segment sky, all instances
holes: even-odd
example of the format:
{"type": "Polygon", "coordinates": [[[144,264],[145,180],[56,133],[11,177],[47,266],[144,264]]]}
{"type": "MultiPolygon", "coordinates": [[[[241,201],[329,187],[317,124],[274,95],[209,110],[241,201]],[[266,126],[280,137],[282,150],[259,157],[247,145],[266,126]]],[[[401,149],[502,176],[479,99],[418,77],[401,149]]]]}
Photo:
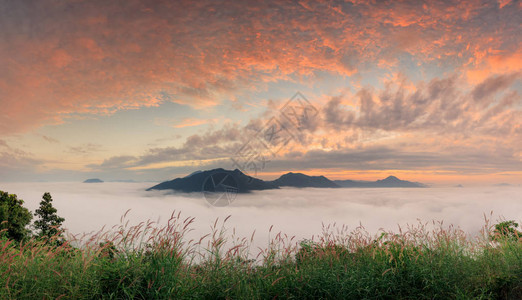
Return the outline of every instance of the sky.
{"type": "Polygon", "coordinates": [[[332,179],[376,180],[391,175],[435,185],[522,183],[522,1],[196,1],[0,0],[0,182],[33,181],[77,181],[95,177],[107,180],[160,181],[186,175],[196,170],[220,167],[232,169],[237,167],[251,175],[270,180],[287,171],[326,176],[332,179]],[[267,141],[267,132],[278,132],[267,141]]]}

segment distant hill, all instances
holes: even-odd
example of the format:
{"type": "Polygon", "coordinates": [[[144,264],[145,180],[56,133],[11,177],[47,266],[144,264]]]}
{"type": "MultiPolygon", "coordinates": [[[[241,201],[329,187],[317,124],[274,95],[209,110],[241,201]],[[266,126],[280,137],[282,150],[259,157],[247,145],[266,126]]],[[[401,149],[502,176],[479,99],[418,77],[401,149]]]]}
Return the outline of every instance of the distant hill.
{"type": "Polygon", "coordinates": [[[246,175],[237,169],[233,170],[227,170],[220,168],[216,169],[203,171],[197,171],[187,176],[163,182],[146,190],[170,190],[187,193],[214,190],[233,190],[239,193],[246,193],[258,190],[277,189],[280,187],[290,187],[305,188],[307,187],[320,188],[393,188],[399,187],[404,188],[415,188],[426,187],[426,185],[420,183],[401,180],[394,176],[390,176],[382,180],[372,181],[337,180],[333,181],[323,176],[310,176],[300,173],[288,173],[283,175],[277,179],[272,181],[266,181],[246,175]]]}
{"type": "Polygon", "coordinates": [[[376,187],[426,187],[424,184],[402,180],[394,176],[390,176],[386,178],[381,180],[377,180],[375,183],[376,187]]]}
{"type": "Polygon", "coordinates": [[[342,187],[365,188],[394,188],[398,187],[405,188],[417,188],[426,187],[426,185],[417,182],[413,182],[402,180],[394,176],[390,176],[384,179],[375,181],[364,181],[342,180],[338,180],[332,181],[342,187]]]}
{"type": "Polygon", "coordinates": [[[146,190],[173,190],[186,193],[195,192],[201,192],[208,189],[210,185],[214,184],[215,187],[223,180],[226,185],[237,189],[237,193],[247,193],[256,190],[276,189],[279,187],[272,183],[248,176],[237,169],[232,171],[220,168],[211,170],[196,172],[186,177],[173,179],[175,180],[163,182],[146,190]],[[212,182],[208,179],[212,179],[216,182],[212,182]],[[226,175],[232,177],[227,179],[226,175]],[[209,185],[204,188],[204,184],[209,185]]]}
{"type": "Polygon", "coordinates": [[[85,183],[101,183],[105,182],[100,179],[96,178],[91,178],[93,179],[88,179],[82,182],[85,183]]]}
{"type": "Polygon", "coordinates": [[[290,173],[285,174],[280,177],[272,182],[274,185],[282,187],[282,186],[297,187],[302,188],[306,187],[325,188],[339,188],[340,186],[327,178],[323,176],[310,176],[300,173],[294,173],[290,172],[290,173]]]}

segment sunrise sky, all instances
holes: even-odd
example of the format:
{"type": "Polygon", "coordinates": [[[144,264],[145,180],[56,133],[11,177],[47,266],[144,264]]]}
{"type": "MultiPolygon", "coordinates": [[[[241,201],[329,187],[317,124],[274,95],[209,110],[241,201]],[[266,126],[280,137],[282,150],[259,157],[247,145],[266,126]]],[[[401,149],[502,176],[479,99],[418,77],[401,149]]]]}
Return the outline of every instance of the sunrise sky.
{"type": "Polygon", "coordinates": [[[518,1],[401,1],[142,1],[43,0],[39,1],[0,0],[0,181],[77,181],[95,177],[105,180],[164,180],[182,176],[199,169],[234,167],[230,159],[273,117],[279,118],[282,106],[299,91],[318,112],[303,128],[293,133],[296,137],[270,158],[256,176],[270,180],[286,170],[326,175],[331,179],[379,179],[389,175],[434,184],[522,184],[522,2],[518,1]]]}

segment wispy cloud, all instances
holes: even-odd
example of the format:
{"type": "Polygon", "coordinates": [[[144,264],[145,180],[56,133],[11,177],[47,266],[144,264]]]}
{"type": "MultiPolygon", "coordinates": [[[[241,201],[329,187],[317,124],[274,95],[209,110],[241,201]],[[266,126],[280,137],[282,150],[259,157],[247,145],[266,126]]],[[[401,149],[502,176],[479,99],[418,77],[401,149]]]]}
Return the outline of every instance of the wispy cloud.
{"type": "Polygon", "coordinates": [[[86,143],[86,144],[75,146],[68,147],[67,152],[75,154],[79,154],[86,155],[96,152],[104,151],[104,150],[103,146],[98,144],[86,143]]]}
{"type": "Polygon", "coordinates": [[[49,143],[54,144],[58,144],[59,142],[58,140],[48,136],[42,135],[42,138],[49,143]]]}
{"type": "Polygon", "coordinates": [[[408,56],[422,68],[434,64],[482,74],[469,76],[483,80],[491,72],[508,73],[520,68],[519,16],[520,8],[516,1],[499,3],[495,1],[450,3],[443,1],[379,2],[356,1],[331,3],[311,1],[291,2],[244,2],[226,1],[220,4],[210,1],[145,2],[133,0],[121,5],[104,1],[43,1],[29,5],[24,2],[9,2],[0,13],[0,37],[4,46],[0,49],[0,68],[5,71],[0,76],[4,122],[0,122],[0,132],[4,134],[25,131],[43,124],[58,124],[73,113],[110,114],[117,110],[156,106],[165,101],[173,101],[198,107],[216,105],[216,96],[230,93],[246,85],[309,76],[321,71],[348,77],[373,68],[403,68],[399,60],[408,56]]]}
{"type": "MultiPolygon", "coordinates": [[[[0,136],[8,138],[31,132],[75,157],[93,156],[85,167],[96,172],[137,171],[153,169],[163,175],[171,171],[217,165],[225,161],[261,127],[270,113],[276,111],[286,91],[301,87],[309,88],[322,112],[307,123],[307,130],[296,133],[300,139],[283,150],[266,171],[280,170],[284,167],[319,168],[319,162],[332,167],[371,169],[440,168],[468,173],[509,172],[519,167],[522,157],[522,111],[520,91],[522,60],[520,5],[518,1],[470,1],[454,3],[443,1],[348,1],[326,2],[306,0],[295,2],[265,1],[127,1],[123,4],[104,1],[61,1],[43,0],[36,3],[12,1],[0,5],[0,103],[0,136]],[[35,133],[44,125],[68,126],[70,120],[91,115],[111,116],[118,111],[162,106],[167,101],[192,106],[194,112],[177,119],[157,118],[155,122],[172,127],[186,139],[167,147],[153,146],[156,142],[128,152],[103,151],[105,146],[81,139],[69,144],[60,135],[35,133]],[[241,120],[227,120],[226,109],[241,111],[241,120]],[[222,116],[203,118],[197,109],[218,111],[222,116]],[[266,114],[261,114],[262,104],[268,105],[266,114]],[[265,101],[257,101],[261,94],[265,101]]],[[[18,163],[24,156],[0,140],[3,165],[18,163]]],[[[42,161],[49,154],[41,150],[42,161]]]]}
{"type": "Polygon", "coordinates": [[[222,119],[218,118],[205,119],[193,118],[184,118],[180,120],[178,119],[177,119],[156,118],[154,121],[155,124],[161,126],[169,126],[175,128],[180,128],[191,127],[210,124],[216,123],[222,119]]]}

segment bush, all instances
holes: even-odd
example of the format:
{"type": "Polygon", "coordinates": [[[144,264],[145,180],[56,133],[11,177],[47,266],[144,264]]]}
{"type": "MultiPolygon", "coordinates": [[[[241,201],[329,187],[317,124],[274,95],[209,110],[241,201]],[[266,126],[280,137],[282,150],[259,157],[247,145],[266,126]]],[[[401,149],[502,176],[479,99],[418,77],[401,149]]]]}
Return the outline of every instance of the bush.
{"type": "Polygon", "coordinates": [[[32,215],[27,208],[23,207],[24,202],[22,199],[18,199],[16,195],[1,191],[0,192],[0,235],[19,242],[28,238],[31,232],[26,227],[30,222],[32,218],[32,215]]]}
{"type": "Polygon", "coordinates": [[[510,221],[504,221],[495,225],[495,229],[493,233],[492,239],[496,241],[505,240],[510,240],[517,241],[522,238],[522,232],[518,231],[517,229],[519,225],[519,224],[512,220],[508,220],[510,221]]]}

